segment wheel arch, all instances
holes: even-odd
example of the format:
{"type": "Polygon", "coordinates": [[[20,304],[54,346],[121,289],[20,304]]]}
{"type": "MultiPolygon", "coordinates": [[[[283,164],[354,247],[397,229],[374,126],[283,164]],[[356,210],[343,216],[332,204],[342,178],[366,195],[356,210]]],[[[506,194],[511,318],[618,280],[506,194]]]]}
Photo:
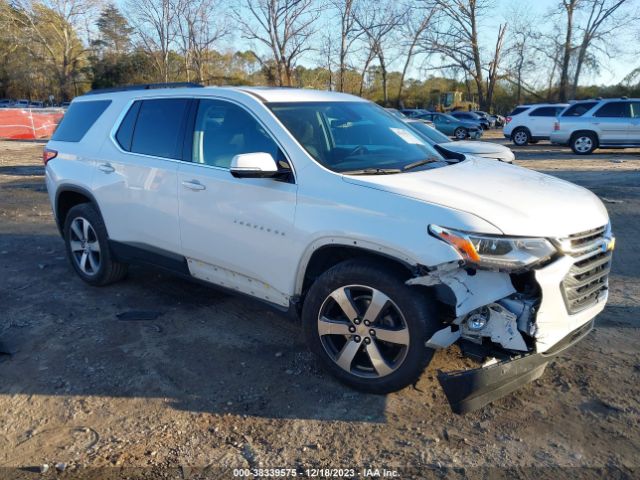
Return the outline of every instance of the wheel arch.
{"type": "Polygon", "coordinates": [[[323,273],[339,263],[346,260],[357,258],[369,259],[379,264],[384,265],[408,278],[415,273],[418,267],[410,258],[393,249],[366,242],[342,239],[326,239],[320,243],[312,245],[305,254],[300,263],[296,277],[295,295],[302,299],[315,279],[323,273]]]}
{"type": "Polygon", "coordinates": [[[510,135],[512,141],[513,139],[513,137],[516,132],[520,130],[524,130],[528,135],[531,139],[532,138],[532,134],[530,129],[527,127],[522,125],[514,128],[513,127],[512,131],[510,135]]]}
{"type": "Polygon", "coordinates": [[[580,129],[573,132],[570,137],[570,144],[574,141],[576,137],[580,135],[589,134],[594,136],[596,141],[596,149],[599,145],[599,137],[598,133],[594,130],[588,129],[580,129]]]}
{"type": "Polygon", "coordinates": [[[62,236],[64,237],[64,226],[67,214],[74,206],[84,203],[90,203],[100,212],[98,205],[93,194],[86,189],[75,185],[62,184],[58,189],[56,193],[54,209],[56,222],[58,228],[62,236]]]}

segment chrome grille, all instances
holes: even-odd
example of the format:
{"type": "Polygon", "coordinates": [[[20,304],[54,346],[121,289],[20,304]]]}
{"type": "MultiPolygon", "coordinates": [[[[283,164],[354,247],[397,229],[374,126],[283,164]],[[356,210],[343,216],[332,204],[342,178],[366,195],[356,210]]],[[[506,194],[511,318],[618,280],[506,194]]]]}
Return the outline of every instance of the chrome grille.
{"type": "Polygon", "coordinates": [[[576,260],[563,280],[561,285],[566,306],[569,313],[573,314],[590,307],[597,303],[598,299],[608,289],[608,276],[610,271],[612,251],[607,249],[610,239],[607,229],[605,226],[598,228],[572,235],[560,241],[562,251],[576,260]]]}

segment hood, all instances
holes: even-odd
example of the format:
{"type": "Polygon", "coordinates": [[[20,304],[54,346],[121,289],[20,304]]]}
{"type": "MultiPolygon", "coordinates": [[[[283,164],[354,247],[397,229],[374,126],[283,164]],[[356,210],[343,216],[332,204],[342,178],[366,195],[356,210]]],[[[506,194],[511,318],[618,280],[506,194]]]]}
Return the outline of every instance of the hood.
{"type": "Polygon", "coordinates": [[[479,155],[498,153],[503,154],[510,152],[509,148],[496,143],[471,141],[458,141],[456,142],[439,143],[440,146],[449,150],[459,153],[465,153],[479,155]]]}
{"type": "Polygon", "coordinates": [[[513,165],[477,157],[469,157],[464,162],[445,167],[398,174],[366,176],[343,176],[345,181],[359,186],[377,189],[470,213],[490,222],[507,235],[542,237],[563,237],[605,225],[608,221],[607,211],[596,195],[584,188],[551,176],[513,165]]]}
{"type": "Polygon", "coordinates": [[[515,159],[513,152],[507,147],[496,143],[472,141],[458,141],[438,144],[442,147],[450,151],[467,155],[474,155],[489,158],[498,159],[502,161],[511,162],[515,159]]]}

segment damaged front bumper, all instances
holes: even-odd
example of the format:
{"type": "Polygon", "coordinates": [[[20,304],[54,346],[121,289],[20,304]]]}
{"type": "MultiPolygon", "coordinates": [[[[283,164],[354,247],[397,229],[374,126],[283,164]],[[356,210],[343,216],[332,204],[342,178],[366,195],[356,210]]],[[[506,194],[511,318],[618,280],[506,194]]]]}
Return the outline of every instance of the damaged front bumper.
{"type": "Polygon", "coordinates": [[[593,328],[594,321],[591,320],[570,334],[545,353],[531,353],[475,369],[451,372],[447,373],[439,371],[437,377],[444,391],[453,412],[463,414],[477,409],[512,392],[524,385],[540,377],[551,359],[584,338],[593,328]]]}
{"type": "Polygon", "coordinates": [[[516,283],[510,273],[464,268],[462,264],[450,263],[441,265],[409,280],[406,284],[434,287],[437,298],[451,309],[450,321],[427,341],[426,346],[436,349],[458,343],[465,354],[483,362],[490,359],[483,367],[465,371],[439,372],[438,378],[455,413],[464,413],[481,407],[540,377],[550,359],[582,338],[592,329],[594,317],[604,309],[608,295],[608,275],[610,266],[612,242],[606,239],[592,248],[588,245],[571,250],[547,264],[520,274],[516,283]]]}

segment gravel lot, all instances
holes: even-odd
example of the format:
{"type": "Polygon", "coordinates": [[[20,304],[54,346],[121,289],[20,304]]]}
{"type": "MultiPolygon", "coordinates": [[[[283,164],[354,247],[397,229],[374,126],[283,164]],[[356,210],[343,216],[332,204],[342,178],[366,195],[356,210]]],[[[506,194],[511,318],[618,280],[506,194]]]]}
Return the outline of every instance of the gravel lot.
{"type": "MultiPolygon", "coordinates": [[[[150,269],[134,267],[126,281],[102,289],[86,286],[72,272],[52,218],[43,180],[40,143],[0,142],[0,339],[18,347],[14,356],[0,356],[0,477],[40,478],[43,464],[51,466],[43,477],[78,478],[233,478],[233,468],[355,468],[363,479],[363,468],[396,469],[400,478],[559,478],[570,476],[597,478],[639,478],[640,424],[640,150],[601,151],[584,159],[543,142],[514,150],[520,165],[556,175],[590,188],[606,202],[618,241],[611,281],[610,301],[589,337],[554,361],[539,380],[479,411],[463,416],[452,415],[434,375],[439,368],[448,370],[461,362],[456,347],[440,353],[415,387],[386,396],[363,395],[343,387],[319,369],[302,342],[300,329],[294,321],[245,298],[230,296],[150,269]],[[116,314],[134,310],[157,311],[160,315],[155,320],[123,321],[116,314]],[[66,463],[63,474],[55,472],[55,463],[66,463]]],[[[504,143],[499,131],[485,136],[504,143]]]]}

